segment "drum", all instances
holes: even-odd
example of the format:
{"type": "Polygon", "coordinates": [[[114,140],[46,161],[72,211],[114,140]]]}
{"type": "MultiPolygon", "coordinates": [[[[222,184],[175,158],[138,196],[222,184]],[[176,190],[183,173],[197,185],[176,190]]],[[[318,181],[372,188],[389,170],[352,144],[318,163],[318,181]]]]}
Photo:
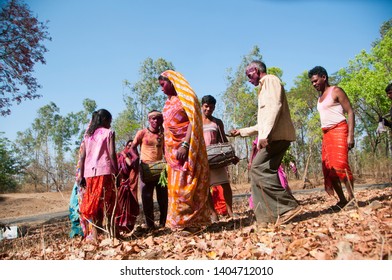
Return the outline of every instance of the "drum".
{"type": "Polygon", "coordinates": [[[236,158],[235,152],[233,147],[230,142],[227,142],[223,143],[219,143],[210,145],[206,147],[207,151],[209,165],[211,169],[219,168],[233,164],[233,162],[236,158]]]}
{"type": "Polygon", "coordinates": [[[161,174],[161,173],[166,166],[166,162],[162,161],[157,161],[159,162],[149,163],[141,163],[141,167],[142,175],[143,182],[148,183],[156,181],[157,183],[159,179],[161,174]]]}

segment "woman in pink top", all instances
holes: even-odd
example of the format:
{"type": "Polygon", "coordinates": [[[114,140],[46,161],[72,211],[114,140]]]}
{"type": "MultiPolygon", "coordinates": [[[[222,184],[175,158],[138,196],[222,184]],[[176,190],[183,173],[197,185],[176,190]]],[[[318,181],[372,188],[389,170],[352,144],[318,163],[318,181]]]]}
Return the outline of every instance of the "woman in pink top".
{"type": "Polygon", "coordinates": [[[81,152],[80,163],[80,174],[77,181],[80,186],[85,188],[83,199],[80,206],[81,218],[81,223],[84,233],[85,238],[88,240],[96,241],[97,237],[97,227],[102,227],[105,219],[105,224],[110,233],[112,228],[111,226],[115,195],[114,194],[114,177],[117,173],[117,159],[115,149],[115,136],[114,131],[110,130],[112,118],[111,113],[103,108],[93,113],[91,122],[84,139],[84,146],[81,152]]]}

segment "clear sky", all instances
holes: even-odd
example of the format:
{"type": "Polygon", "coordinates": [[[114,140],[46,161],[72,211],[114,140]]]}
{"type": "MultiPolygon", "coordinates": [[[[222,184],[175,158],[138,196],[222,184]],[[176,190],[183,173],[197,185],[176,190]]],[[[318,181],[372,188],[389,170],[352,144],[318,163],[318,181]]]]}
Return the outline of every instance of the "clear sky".
{"type": "Polygon", "coordinates": [[[161,57],[173,63],[177,70],[185,76],[199,97],[208,94],[219,96],[225,91],[227,84],[225,79],[228,68],[236,69],[244,55],[248,54],[255,45],[259,46],[267,67],[274,66],[283,69],[283,80],[289,90],[298,75],[316,65],[323,65],[330,74],[345,66],[362,50],[370,51],[372,42],[379,38],[380,25],[392,17],[392,0],[254,0],[199,0],[195,1],[177,0],[159,1],[155,0],[24,0],[40,21],[49,20],[49,32],[53,40],[47,43],[46,65],[37,65],[34,74],[43,88],[38,91],[44,97],[13,106],[11,116],[0,117],[0,128],[10,140],[15,140],[17,131],[28,129],[37,115],[37,110],[52,101],[59,107],[61,115],[82,110],[82,101],[87,98],[96,100],[98,108],[108,109],[115,118],[125,107],[123,100],[123,83],[125,79],[133,83],[139,80],[139,67],[148,56],[155,60],[161,57]]]}

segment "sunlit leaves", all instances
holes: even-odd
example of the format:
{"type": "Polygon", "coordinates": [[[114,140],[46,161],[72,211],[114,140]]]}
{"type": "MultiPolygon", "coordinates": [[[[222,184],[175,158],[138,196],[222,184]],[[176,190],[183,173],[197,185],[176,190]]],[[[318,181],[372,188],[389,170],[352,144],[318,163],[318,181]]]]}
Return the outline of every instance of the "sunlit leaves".
{"type": "Polygon", "coordinates": [[[356,129],[359,135],[364,135],[364,139],[374,152],[379,142],[379,136],[376,131],[379,116],[383,116],[389,112],[391,104],[385,93],[385,89],[388,84],[392,82],[392,37],[391,20],[381,26],[382,35],[380,39],[375,41],[371,50],[369,53],[363,51],[352,60],[349,61],[348,66],[338,72],[340,82],[339,85],[345,90],[351,101],[355,112],[356,120],[356,129]]]}

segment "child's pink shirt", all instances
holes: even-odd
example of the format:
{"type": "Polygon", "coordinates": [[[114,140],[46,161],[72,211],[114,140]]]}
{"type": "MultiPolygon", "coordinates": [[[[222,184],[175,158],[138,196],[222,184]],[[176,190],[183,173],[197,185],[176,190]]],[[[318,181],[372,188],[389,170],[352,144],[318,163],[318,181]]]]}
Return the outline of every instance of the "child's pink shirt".
{"type": "Polygon", "coordinates": [[[109,139],[113,136],[113,131],[109,129],[101,127],[97,129],[92,136],[85,135],[85,145],[86,153],[84,173],[85,178],[111,174],[114,172],[113,163],[111,162],[110,151],[110,143],[109,139]]]}

